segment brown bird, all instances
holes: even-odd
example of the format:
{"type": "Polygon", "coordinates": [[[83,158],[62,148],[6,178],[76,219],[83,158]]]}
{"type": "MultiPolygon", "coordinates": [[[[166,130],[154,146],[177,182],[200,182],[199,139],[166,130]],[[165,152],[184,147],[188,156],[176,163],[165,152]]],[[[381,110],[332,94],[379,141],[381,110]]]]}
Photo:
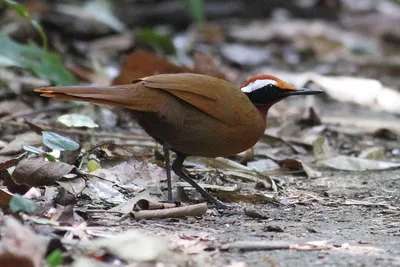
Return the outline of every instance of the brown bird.
{"type": "Polygon", "coordinates": [[[169,157],[169,150],[176,152],[176,158],[172,165],[172,171],[195,188],[207,199],[220,207],[226,206],[206,191],[181,170],[183,163],[188,155],[208,157],[231,156],[250,148],[262,137],[266,127],[266,119],[268,110],[272,105],[289,96],[296,95],[309,95],[321,93],[321,90],[297,89],[291,85],[271,75],[261,75],[253,77],[239,88],[224,80],[204,75],[187,73],[180,74],[166,74],[156,75],[134,80],[132,84],[105,87],[99,86],[68,86],[36,88],[35,92],[40,92],[42,96],[63,100],[85,101],[97,104],[106,104],[128,112],[150,136],[163,145],[166,167],[168,191],[168,200],[172,202],[171,175],[171,167],[169,157]]]}

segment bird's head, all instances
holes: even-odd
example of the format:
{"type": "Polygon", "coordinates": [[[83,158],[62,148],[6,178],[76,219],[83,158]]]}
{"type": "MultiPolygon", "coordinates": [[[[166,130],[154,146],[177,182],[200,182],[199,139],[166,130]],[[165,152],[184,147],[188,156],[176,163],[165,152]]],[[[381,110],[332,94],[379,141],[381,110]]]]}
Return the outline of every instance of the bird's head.
{"type": "Polygon", "coordinates": [[[323,92],[322,90],[318,90],[302,88],[297,88],[285,82],[274,76],[270,75],[257,75],[250,79],[240,87],[241,91],[246,94],[252,103],[257,106],[267,106],[269,107],[283,99],[290,96],[295,95],[311,95],[318,94],[323,92]]]}

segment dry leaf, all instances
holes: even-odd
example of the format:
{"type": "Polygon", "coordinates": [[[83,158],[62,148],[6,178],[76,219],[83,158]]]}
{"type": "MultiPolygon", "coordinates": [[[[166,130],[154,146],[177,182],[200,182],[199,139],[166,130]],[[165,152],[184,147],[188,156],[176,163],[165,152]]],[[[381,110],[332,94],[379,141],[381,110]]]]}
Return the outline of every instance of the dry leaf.
{"type": "Polygon", "coordinates": [[[167,60],[163,58],[157,56],[149,52],[140,50],[132,53],[124,57],[124,62],[122,66],[120,75],[113,81],[113,85],[130,84],[134,80],[140,78],[157,74],[168,73],[182,73],[186,72],[193,73],[195,70],[182,66],[178,66],[171,63],[167,60]]]}
{"type": "Polygon", "coordinates": [[[167,244],[161,237],[145,235],[138,231],[131,230],[126,232],[121,233],[111,238],[106,238],[100,239],[93,241],[94,248],[101,248],[105,249],[111,253],[127,261],[138,261],[142,262],[147,261],[155,261],[163,257],[167,256],[167,253],[170,253],[167,244]]]}
{"type": "Polygon", "coordinates": [[[7,146],[0,150],[0,155],[8,155],[16,153],[20,151],[22,151],[22,147],[23,145],[28,146],[33,146],[40,145],[42,142],[42,138],[41,136],[37,134],[32,132],[28,132],[23,134],[17,135],[15,140],[8,144],[7,146]]]}
{"type": "Polygon", "coordinates": [[[400,163],[389,162],[372,160],[353,157],[345,156],[339,156],[318,162],[323,165],[334,169],[352,171],[380,170],[384,170],[391,169],[400,168],[400,163]]]}
{"type": "Polygon", "coordinates": [[[60,162],[49,162],[38,159],[24,159],[17,164],[16,168],[12,174],[12,179],[18,184],[24,184],[32,186],[38,186],[51,185],[59,179],[64,175],[69,173],[76,168],[75,166],[60,162]]]}

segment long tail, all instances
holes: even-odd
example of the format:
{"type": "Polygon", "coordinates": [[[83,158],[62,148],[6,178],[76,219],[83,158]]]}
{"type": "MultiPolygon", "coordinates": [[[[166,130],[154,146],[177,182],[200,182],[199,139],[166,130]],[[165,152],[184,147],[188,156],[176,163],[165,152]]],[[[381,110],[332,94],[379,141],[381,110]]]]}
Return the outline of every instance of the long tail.
{"type": "Polygon", "coordinates": [[[157,93],[151,89],[144,90],[143,86],[139,84],[127,84],[129,85],[107,86],[71,86],[49,87],[45,87],[34,89],[35,92],[39,92],[44,97],[53,98],[58,100],[73,101],[79,101],[90,102],[94,104],[103,104],[111,106],[123,107],[134,110],[143,111],[154,111],[157,93]]]}
{"type": "Polygon", "coordinates": [[[129,99],[131,99],[131,93],[132,85],[127,85],[123,86],[112,86],[108,87],[86,86],[71,86],[49,87],[45,87],[34,89],[35,92],[40,92],[42,97],[54,98],[58,100],[79,101],[91,102],[96,104],[119,105],[129,104],[129,99]],[[130,95],[130,97],[126,96],[130,95]]]}

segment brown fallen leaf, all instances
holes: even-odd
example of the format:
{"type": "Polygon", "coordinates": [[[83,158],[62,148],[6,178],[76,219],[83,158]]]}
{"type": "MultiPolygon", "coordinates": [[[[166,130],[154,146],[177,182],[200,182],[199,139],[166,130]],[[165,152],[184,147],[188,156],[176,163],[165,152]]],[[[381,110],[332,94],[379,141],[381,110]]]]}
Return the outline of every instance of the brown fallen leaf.
{"type": "Polygon", "coordinates": [[[226,79],[225,75],[221,72],[219,67],[217,66],[215,61],[212,55],[196,52],[194,55],[195,66],[194,67],[194,71],[198,73],[207,75],[215,77],[222,79],[226,79]]]}
{"type": "Polygon", "coordinates": [[[166,59],[149,52],[141,50],[139,50],[125,56],[120,75],[112,82],[113,85],[128,84],[134,80],[140,78],[157,74],[172,73],[198,73],[212,76],[223,79],[226,79],[225,75],[221,72],[215,63],[214,59],[211,55],[199,53],[195,53],[194,57],[195,65],[194,69],[183,66],[176,65],[170,62],[166,59]]]}
{"type": "Polygon", "coordinates": [[[166,73],[182,73],[186,72],[190,73],[194,73],[195,71],[189,68],[182,66],[178,66],[169,62],[165,59],[146,51],[140,50],[132,53],[124,57],[124,62],[122,66],[120,75],[112,82],[113,85],[128,84],[134,80],[140,78],[157,74],[166,73]]]}
{"type": "Polygon", "coordinates": [[[24,159],[17,164],[16,168],[12,174],[12,179],[18,184],[24,184],[32,186],[40,186],[49,185],[54,183],[64,175],[69,173],[76,168],[72,165],[61,162],[49,162],[37,159],[24,159]]]}
{"type": "Polygon", "coordinates": [[[10,193],[2,189],[0,189],[0,209],[5,210],[7,210],[9,206],[9,202],[11,199],[13,195],[10,193]]]}
{"type": "Polygon", "coordinates": [[[0,180],[4,180],[3,185],[7,187],[7,190],[11,192],[12,193],[17,193],[21,195],[23,195],[27,192],[28,192],[31,187],[27,185],[23,184],[16,184],[14,180],[11,177],[7,169],[0,169],[0,180]]]}
{"type": "Polygon", "coordinates": [[[14,157],[8,156],[0,156],[0,169],[7,169],[16,165],[17,165],[17,163],[25,157],[27,153],[26,152],[14,157]]]}

